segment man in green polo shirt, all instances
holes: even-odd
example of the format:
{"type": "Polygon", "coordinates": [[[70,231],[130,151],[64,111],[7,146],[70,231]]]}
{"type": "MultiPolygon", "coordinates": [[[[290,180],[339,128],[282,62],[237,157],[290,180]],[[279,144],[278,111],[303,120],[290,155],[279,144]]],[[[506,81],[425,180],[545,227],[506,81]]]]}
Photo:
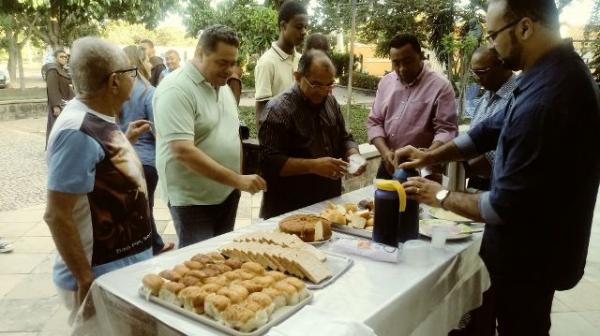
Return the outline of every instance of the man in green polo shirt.
{"type": "Polygon", "coordinates": [[[206,29],[201,36],[192,61],[184,65],[181,70],[165,78],[155,92],[153,102],[157,135],[157,167],[161,189],[168,202],[181,247],[189,245],[228,232],[233,229],[240,194],[240,190],[255,193],[266,188],[266,182],[258,175],[241,175],[241,144],[239,136],[239,120],[236,100],[226,81],[231,75],[238,56],[239,40],[234,31],[224,25],[215,25],[206,29]]]}
{"type": "Polygon", "coordinates": [[[304,5],[296,1],[286,1],[280,8],[278,16],[278,23],[280,32],[278,41],[272,43],[272,47],[263,54],[258,61],[255,70],[255,84],[256,118],[257,127],[258,129],[265,118],[263,111],[269,100],[290,88],[294,85],[295,81],[293,74],[297,71],[300,54],[296,52],[295,47],[302,45],[308,28],[308,18],[306,9],[304,5]]]}

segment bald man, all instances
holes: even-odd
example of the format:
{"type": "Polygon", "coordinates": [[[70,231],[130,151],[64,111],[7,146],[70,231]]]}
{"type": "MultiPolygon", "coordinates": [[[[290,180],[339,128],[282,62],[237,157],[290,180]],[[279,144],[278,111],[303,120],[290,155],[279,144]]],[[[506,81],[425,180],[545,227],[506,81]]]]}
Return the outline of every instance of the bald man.
{"type": "MultiPolygon", "coordinates": [[[[516,77],[510,69],[503,65],[499,58],[496,51],[486,46],[483,46],[476,50],[471,59],[471,73],[476,82],[482,86],[486,91],[484,95],[478,100],[471,123],[471,128],[487,118],[505,109],[510,100],[513,91],[516,87],[516,77]]],[[[489,190],[490,184],[490,178],[495,156],[495,151],[490,151],[474,159],[469,160],[465,166],[469,180],[469,187],[481,190],[489,190]]]]}
{"type": "MultiPolygon", "coordinates": [[[[310,50],[300,58],[298,70],[295,74],[296,85],[269,101],[265,109],[266,118],[259,132],[259,139],[263,152],[261,166],[269,187],[263,197],[261,208],[261,217],[269,218],[325,200],[341,195],[341,178],[346,175],[349,157],[353,155],[359,155],[358,147],[353,138],[347,131],[338,103],[331,93],[335,77],[335,68],[328,56],[320,50],[310,50]]],[[[354,175],[362,174],[365,168],[365,163],[354,175]]]]}

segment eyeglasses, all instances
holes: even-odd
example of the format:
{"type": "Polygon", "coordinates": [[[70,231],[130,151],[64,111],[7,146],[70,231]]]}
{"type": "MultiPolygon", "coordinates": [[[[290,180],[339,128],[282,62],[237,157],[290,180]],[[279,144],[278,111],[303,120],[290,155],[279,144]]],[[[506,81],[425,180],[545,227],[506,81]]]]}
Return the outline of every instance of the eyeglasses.
{"type": "Polygon", "coordinates": [[[506,25],[500,29],[494,32],[489,32],[486,37],[486,38],[490,44],[493,44],[498,35],[502,32],[519,23],[523,18],[520,18],[506,25]]]}
{"type": "Polygon", "coordinates": [[[110,73],[108,75],[106,78],[107,81],[108,79],[113,74],[127,74],[132,78],[136,78],[138,75],[138,70],[139,69],[136,67],[131,68],[122,70],[117,70],[110,73]]]}
{"type": "Polygon", "coordinates": [[[64,55],[60,55],[62,56],[58,56],[58,58],[63,59],[68,59],[68,56],[64,55]]]}
{"type": "Polygon", "coordinates": [[[473,76],[477,78],[480,78],[488,73],[492,68],[490,67],[483,69],[471,69],[470,71],[473,76]]]}
{"type": "Polygon", "coordinates": [[[325,91],[331,90],[336,86],[333,83],[328,85],[314,84],[309,81],[306,77],[301,78],[308,84],[311,89],[313,89],[325,91]]]}

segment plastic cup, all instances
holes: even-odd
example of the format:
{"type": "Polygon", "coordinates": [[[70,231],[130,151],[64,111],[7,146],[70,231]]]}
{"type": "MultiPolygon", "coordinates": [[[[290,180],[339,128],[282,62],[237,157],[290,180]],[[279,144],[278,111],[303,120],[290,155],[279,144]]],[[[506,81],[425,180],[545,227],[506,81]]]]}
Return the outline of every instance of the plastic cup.
{"type": "Polygon", "coordinates": [[[435,248],[444,248],[449,234],[450,229],[448,226],[444,225],[432,225],[431,230],[431,246],[435,248]]]}
{"type": "Polygon", "coordinates": [[[431,260],[429,245],[425,241],[419,240],[409,240],[402,244],[402,259],[408,264],[412,266],[425,266],[430,264],[431,260]]]}

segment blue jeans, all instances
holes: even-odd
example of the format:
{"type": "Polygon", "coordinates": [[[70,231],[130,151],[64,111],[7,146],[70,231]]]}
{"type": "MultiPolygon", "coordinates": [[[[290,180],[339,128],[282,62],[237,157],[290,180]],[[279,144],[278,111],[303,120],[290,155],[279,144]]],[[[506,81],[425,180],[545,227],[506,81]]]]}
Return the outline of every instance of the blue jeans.
{"type": "Polygon", "coordinates": [[[180,248],[229,232],[233,230],[239,201],[241,194],[239,190],[234,190],[221,204],[211,205],[169,206],[178,238],[180,248]]]}

